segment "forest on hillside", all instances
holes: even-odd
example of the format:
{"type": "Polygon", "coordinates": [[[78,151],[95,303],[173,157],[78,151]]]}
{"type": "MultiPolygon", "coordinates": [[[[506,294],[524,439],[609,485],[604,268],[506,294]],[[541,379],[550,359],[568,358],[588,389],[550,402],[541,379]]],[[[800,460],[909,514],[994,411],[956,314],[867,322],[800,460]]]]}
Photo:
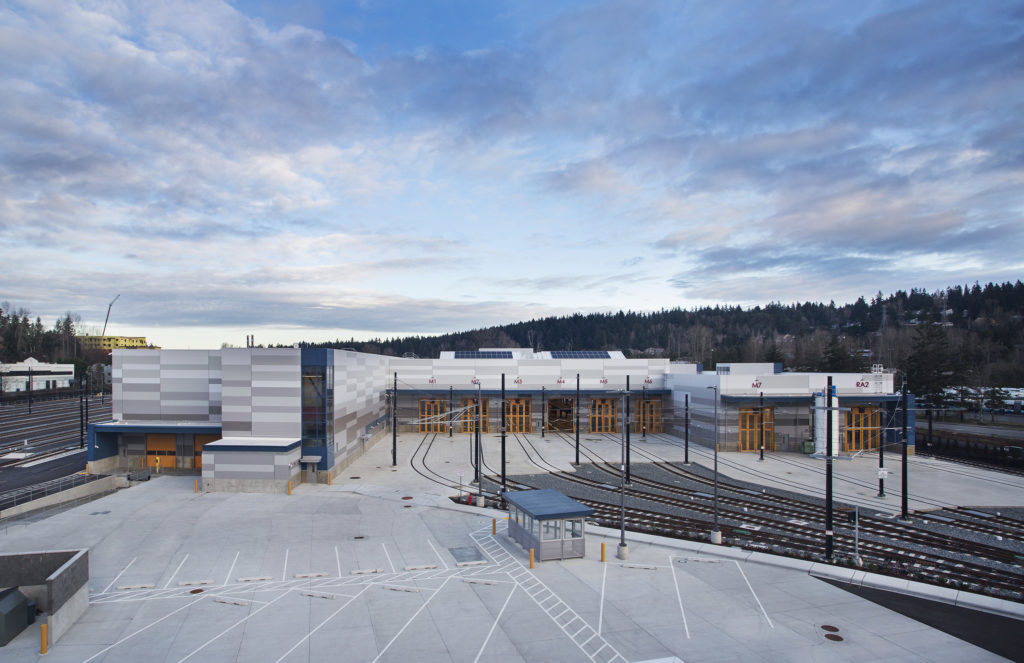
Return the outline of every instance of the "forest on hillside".
{"type": "Polygon", "coordinates": [[[445,335],[301,344],[306,347],[350,348],[365,352],[399,356],[437,357],[441,351],[524,346],[536,350],[622,350],[630,357],[660,357],[699,363],[710,369],[720,362],[781,362],[785,370],[841,372],[867,370],[876,364],[906,373],[914,393],[939,401],[944,386],[1024,387],[1024,282],[1012,283],[957,286],[934,292],[916,288],[885,296],[880,292],[869,301],[862,297],[850,304],[821,303],[773,304],[748,308],[722,306],[642,312],[593,313],[539,319],[445,335]]]}
{"type": "MultiPolygon", "coordinates": [[[[350,348],[364,352],[396,356],[437,357],[441,351],[523,347],[538,350],[622,350],[630,357],[660,357],[703,364],[708,369],[727,362],[782,362],[784,370],[857,372],[878,364],[906,375],[912,392],[938,403],[945,387],[1024,387],[1024,282],[1012,283],[958,286],[935,292],[913,289],[842,305],[817,303],[773,304],[748,308],[722,306],[642,312],[597,313],[545,318],[456,333],[363,341],[339,339],[328,343],[299,343],[303,347],[350,348]]],[[[16,362],[31,356],[41,361],[66,361],[82,365],[104,360],[104,356],[85,356],[75,341],[80,318],[69,311],[48,328],[28,311],[5,303],[0,304],[0,362],[16,362]]]]}

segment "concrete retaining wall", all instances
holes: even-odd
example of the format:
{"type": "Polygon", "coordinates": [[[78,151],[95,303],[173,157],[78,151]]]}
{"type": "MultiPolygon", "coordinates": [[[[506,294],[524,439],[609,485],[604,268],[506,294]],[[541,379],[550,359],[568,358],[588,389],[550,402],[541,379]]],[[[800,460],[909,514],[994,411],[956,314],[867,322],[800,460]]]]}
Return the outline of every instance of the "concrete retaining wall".
{"type": "Polygon", "coordinates": [[[120,487],[127,487],[127,480],[120,477],[108,476],[103,478],[21,504],[0,512],[0,520],[72,501],[82,498],[114,491],[120,487]]]}

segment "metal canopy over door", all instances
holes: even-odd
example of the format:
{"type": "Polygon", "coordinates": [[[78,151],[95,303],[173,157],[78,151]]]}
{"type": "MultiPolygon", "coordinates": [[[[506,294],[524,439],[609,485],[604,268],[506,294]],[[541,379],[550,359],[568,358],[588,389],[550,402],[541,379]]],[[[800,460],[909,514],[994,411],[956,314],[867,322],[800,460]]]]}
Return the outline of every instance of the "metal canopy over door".
{"type": "Polygon", "coordinates": [[[844,451],[853,452],[875,449],[879,446],[881,435],[881,410],[875,406],[854,406],[846,414],[846,433],[844,439],[844,451]]]}
{"type": "Polygon", "coordinates": [[[176,467],[176,434],[157,434],[151,433],[146,435],[146,467],[167,469],[176,467]]]}
{"type": "Polygon", "coordinates": [[[506,421],[507,431],[511,433],[528,433],[532,432],[532,405],[531,398],[527,397],[513,398],[506,401],[506,421]]]}
{"type": "Polygon", "coordinates": [[[739,451],[759,452],[760,448],[761,427],[764,426],[764,437],[765,451],[775,451],[774,430],[774,408],[768,407],[763,408],[763,419],[761,409],[756,407],[740,408],[739,415],[739,451]]]}
{"type": "Polygon", "coordinates": [[[593,399],[590,403],[590,433],[613,433],[617,432],[617,399],[593,399]]]}
{"type": "Polygon", "coordinates": [[[552,398],[547,401],[547,430],[559,432],[575,432],[574,407],[574,399],[564,398],[552,398]]]}
{"type": "Polygon", "coordinates": [[[425,399],[419,401],[419,432],[430,433],[442,433],[447,431],[447,423],[445,417],[447,403],[443,400],[429,400],[425,399]]]}
{"type": "MultiPolygon", "coordinates": [[[[463,410],[460,420],[460,431],[464,433],[473,433],[475,430],[475,423],[477,416],[477,411],[474,398],[463,398],[461,402],[463,410]]],[[[481,433],[489,433],[488,417],[489,409],[487,399],[482,399],[481,427],[481,433]]]]}

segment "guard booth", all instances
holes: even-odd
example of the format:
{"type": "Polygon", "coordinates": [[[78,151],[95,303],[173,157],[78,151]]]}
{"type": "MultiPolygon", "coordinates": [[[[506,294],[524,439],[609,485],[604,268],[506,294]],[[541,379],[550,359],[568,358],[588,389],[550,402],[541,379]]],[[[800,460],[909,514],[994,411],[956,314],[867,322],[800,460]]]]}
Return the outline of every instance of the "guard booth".
{"type": "Polygon", "coordinates": [[[585,525],[584,518],[593,514],[594,510],[553,489],[523,491],[507,492],[502,494],[509,507],[509,533],[512,539],[527,549],[534,549],[540,561],[581,557],[585,556],[585,525]]]}

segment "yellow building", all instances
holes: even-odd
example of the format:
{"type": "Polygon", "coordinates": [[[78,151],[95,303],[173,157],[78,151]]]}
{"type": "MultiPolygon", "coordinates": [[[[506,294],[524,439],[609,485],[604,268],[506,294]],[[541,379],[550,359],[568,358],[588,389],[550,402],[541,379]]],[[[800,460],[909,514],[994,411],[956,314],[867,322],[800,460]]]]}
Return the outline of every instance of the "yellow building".
{"type": "Polygon", "coordinates": [[[97,349],[104,350],[143,348],[152,347],[148,345],[145,337],[107,336],[78,336],[77,338],[82,349],[85,350],[93,350],[97,349]]]}

